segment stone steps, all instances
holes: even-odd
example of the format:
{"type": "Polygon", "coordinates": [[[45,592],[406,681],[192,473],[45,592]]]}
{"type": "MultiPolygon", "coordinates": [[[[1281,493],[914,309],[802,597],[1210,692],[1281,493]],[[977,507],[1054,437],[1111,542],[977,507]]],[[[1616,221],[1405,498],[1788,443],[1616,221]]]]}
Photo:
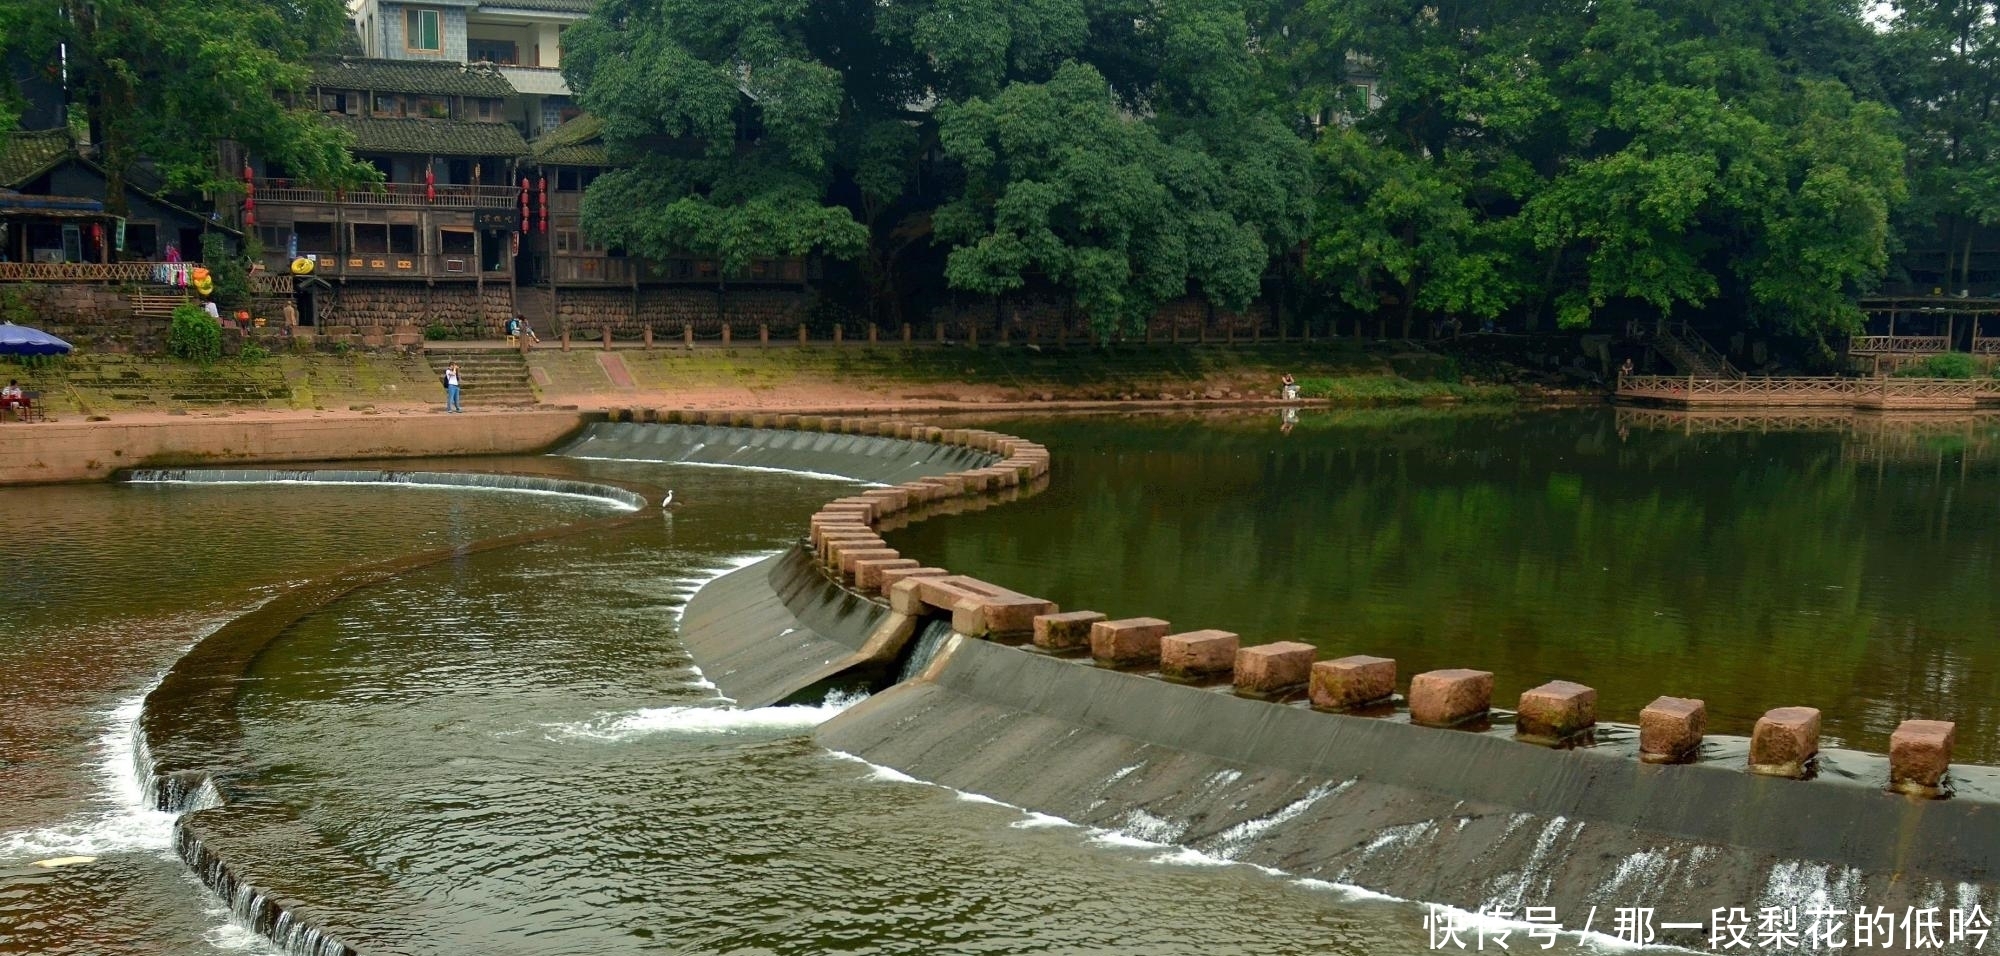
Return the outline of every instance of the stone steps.
{"type": "Polygon", "coordinates": [[[460,367],[462,404],[484,406],[517,405],[532,405],[537,403],[525,357],[514,349],[440,349],[426,348],[424,357],[441,382],[445,367],[455,361],[460,367]]]}

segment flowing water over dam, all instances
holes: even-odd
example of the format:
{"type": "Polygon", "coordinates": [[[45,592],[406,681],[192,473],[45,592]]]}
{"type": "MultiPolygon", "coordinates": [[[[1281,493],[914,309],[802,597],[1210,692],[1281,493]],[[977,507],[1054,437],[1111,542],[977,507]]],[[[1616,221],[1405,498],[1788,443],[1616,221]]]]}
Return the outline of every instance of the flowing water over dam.
{"type": "MultiPolygon", "coordinates": [[[[253,662],[237,706],[249,766],[228,844],[239,869],[352,934],[342,939],[365,953],[1416,953],[1428,949],[1421,908],[1230,861],[1237,845],[1308,810],[1325,792],[1189,850],[1172,846],[1178,822],[1129,813],[1113,826],[1079,826],[910,779],[815,744],[812,729],[856,702],[852,695],[744,711],[723,700],[678,640],[680,608],[706,580],[793,544],[813,509],[856,483],[677,463],[685,449],[649,461],[637,434],[607,432],[588,457],[469,463],[677,496],[675,508],[609,530],[454,557],[342,595],[287,630],[253,662]],[[268,810],[298,826],[256,826],[268,810]]],[[[903,550],[1064,604],[1242,631],[1259,640],[1366,634],[1410,666],[1488,666],[1508,684],[1553,671],[1600,686],[1610,715],[1641,694],[1703,692],[1722,722],[1788,702],[1823,706],[1831,735],[1869,747],[1902,715],[1989,720],[1996,670],[1974,637],[1991,633],[1996,466],[1963,444],[1875,457],[1840,434],[1701,437],[1619,431],[1609,415],[1322,417],[1281,435],[1275,418],[1036,421],[1009,426],[1054,448],[1057,480],[1039,497],[899,532],[903,550]],[[1702,688],[1659,687],[1665,671],[1718,677],[1702,688]],[[1612,666],[1574,674],[1602,654],[1641,672],[1622,682],[1612,666]],[[1793,551],[1763,540],[1802,534],[1793,551]]],[[[0,495],[6,526],[52,528],[13,550],[20,573],[0,589],[0,662],[19,678],[0,691],[0,953],[208,952],[259,947],[167,849],[168,818],[139,808],[129,730],[139,697],[197,636],[298,581],[359,563],[613,512],[594,500],[412,487],[190,484],[29,489],[0,495]],[[43,870],[35,859],[94,855],[96,862],[43,870]]],[[[936,628],[914,638],[906,678],[948,639],[936,628]]],[[[1370,853],[1423,835],[1387,829],[1370,853]]],[[[1992,735],[1961,732],[1962,753],[1992,735]]],[[[1554,952],[1598,949],[1566,937],[1554,952]]],[[[1187,780],[1189,793],[1230,781],[1187,780]]]]}

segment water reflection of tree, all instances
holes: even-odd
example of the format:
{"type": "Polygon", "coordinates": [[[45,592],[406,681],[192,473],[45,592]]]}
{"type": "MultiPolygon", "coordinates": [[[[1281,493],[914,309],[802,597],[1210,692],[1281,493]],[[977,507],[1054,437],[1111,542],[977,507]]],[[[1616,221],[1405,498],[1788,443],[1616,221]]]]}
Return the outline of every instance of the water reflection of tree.
{"type": "Polygon", "coordinates": [[[1280,444],[1275,431],[1172,420],[1114,425],[1061,421],[1017,425],[1057,451],[1057,477],[1050,494],[1014,507],[912,531],[915,553],[1080,607],[1166,617],[1181,626],[1237,629],[1249,640],[1308,639],[1331,651],[1391,653],[1410,671],[1446,665],[1495,669],[1502,698],[1553,676],[1582,680],[1600,688],[1607,714],[1627,717],[1661,692],[1707,697],[1718,728],[1744,730],[1765,707],[1804,702],[1827,710],[1828,733],[1878,747],[1903,715],[1951,716],[1968,723],[1961,738],[1977,749],[2000,722],[2000,650],[1983,646],[1996,621],[1994,543],[2000,476],[1991,462],[1944,466],[1921,457],[1855,460],[1852,435],[1784,432],[1689,435],[1635,430],[1622,441],[1608,413],[1428,416],[1297,430],[1280,444]]]}

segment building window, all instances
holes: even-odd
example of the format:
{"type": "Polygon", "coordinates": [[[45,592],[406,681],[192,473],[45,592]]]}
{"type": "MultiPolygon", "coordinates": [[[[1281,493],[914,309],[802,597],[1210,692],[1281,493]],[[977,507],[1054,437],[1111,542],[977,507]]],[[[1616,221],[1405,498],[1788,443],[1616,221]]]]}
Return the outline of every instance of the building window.
{"type": "Polygon", "coordinates": [[[572,230],[555,230],[554,235],[554,252],[559,255],[570,255],[577,245],[576,232],[572,230]]]}
{"type": "Polygon", "coordinates": [[[512,41],[484,39],[468,39],[468,60],[473,61],[487,61],[503,65],[519,65],[518,45],[512,41]]]}
{"type": "Polygon", "coordinates": [[[335,232],[333,223],[317,222],[297,222],[294,227],[299,253],[316,253],[331,254],[335,252],[335,232]]]}
{"type": "Polygon", "coordinates": [[[406,26],[405,45],[407,51],[435,53],[441,52],[441,11],[425,9],[410,9],[405,11],[406,26]]]}
{"type": "Polygon", "coordinates": [[[377,94],[375,98],[373,114],[378,117],[402,117],[404,113],[404,100],[401,96],[377,94]]]}
{"type": "Polygon", "coordinates": [[[463,229],[446,227],[439,230],[439,251],[445,255],[469,255],[473,253],[475,244],[474,233],[471,229],[463,229]]]}
{"type": "Polygon", "coordinates": [[[126,259],[147,260],[155,259],[159,254],[158,227],[157,223],[147,222],[128,222],[126,228],[124,255],[126,259]]]}

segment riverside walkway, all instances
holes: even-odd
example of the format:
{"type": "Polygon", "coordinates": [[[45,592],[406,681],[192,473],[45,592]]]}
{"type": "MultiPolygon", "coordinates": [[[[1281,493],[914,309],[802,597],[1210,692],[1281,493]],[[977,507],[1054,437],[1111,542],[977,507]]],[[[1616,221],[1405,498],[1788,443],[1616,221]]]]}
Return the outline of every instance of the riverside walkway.
{"type": "Polygon", "coordinates": [[[1711,378],[1693,376],[1621,375],[1616,393],[1620,400],[1680,407],[1837,407],[1892,410],[1965,410],[1987,405],[2000,406],[2000,380],[1980,379],[1807,377],[1711,378]]]}

